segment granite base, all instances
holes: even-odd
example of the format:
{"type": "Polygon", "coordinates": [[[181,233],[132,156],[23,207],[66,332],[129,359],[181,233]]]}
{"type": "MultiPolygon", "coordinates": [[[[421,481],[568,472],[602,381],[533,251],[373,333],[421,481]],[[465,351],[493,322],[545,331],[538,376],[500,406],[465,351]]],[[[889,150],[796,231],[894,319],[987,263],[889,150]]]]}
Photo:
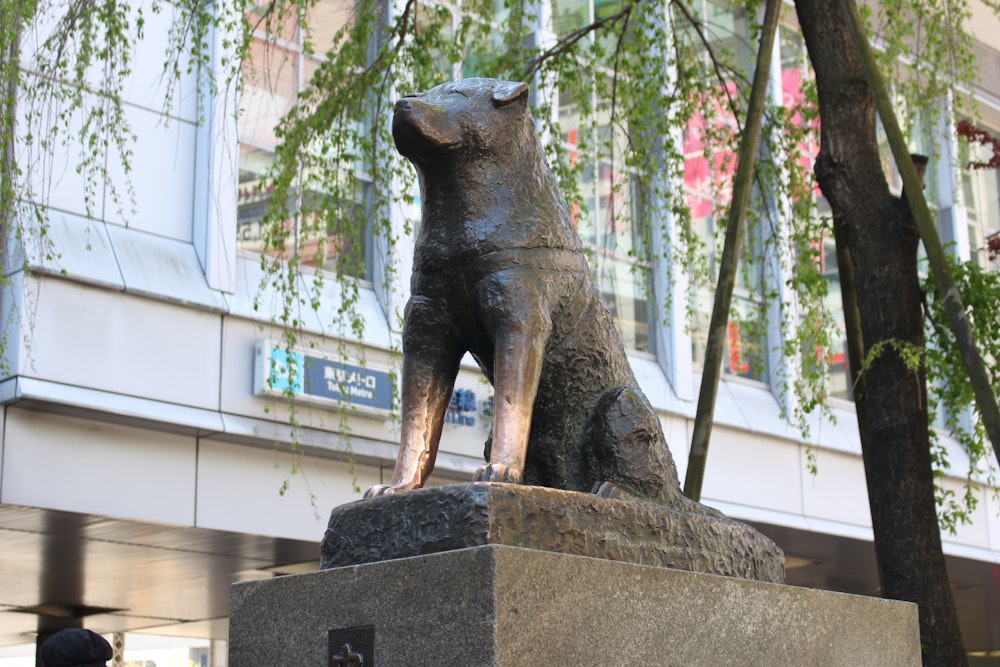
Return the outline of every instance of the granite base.
{"type": "Polygon", "coordinates": [[[913,604],[499,545],[491,545],[233,585],[231,596],[229,667],[292,667],[346,665],[354,667],[521,667],[525,665],[722,667],[729,666],[920,666],[917,611],[913,604]]]}

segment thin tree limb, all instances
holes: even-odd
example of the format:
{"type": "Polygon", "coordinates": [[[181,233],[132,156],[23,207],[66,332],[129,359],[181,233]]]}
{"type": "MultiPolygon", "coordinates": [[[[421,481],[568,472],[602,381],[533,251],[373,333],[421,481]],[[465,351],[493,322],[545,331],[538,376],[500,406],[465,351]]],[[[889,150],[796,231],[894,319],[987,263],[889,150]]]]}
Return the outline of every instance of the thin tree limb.
{"type": "Polygon", "coordinates": [[[745,126],[740,141],[736,174],[708,339],[702,379],[683,494],[694,501],[700,500],[721,370],[726,331],[737,272],[743,224],[749,200],[770,74],[771,59],[781,6],[780,0],[766,0],[764,21],[745,126]]]}

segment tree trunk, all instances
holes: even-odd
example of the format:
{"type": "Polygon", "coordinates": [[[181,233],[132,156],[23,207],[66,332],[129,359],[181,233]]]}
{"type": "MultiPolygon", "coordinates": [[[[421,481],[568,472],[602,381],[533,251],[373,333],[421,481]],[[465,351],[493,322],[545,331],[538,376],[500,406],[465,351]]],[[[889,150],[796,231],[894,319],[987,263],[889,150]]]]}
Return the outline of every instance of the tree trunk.
{"type": "MultiPolygon", "coordinates": [[[[836,243],[844,246],[851,263],[865,356],[881,341],[898,341],[923,347],[922,297],[917,274],[918,233],[907,204],[891,194],[880,164],[875,128],[875,104],[838,0],[796,0],[796,9],[816,76],[821,122],[821,150],[816,162],[816,177],[833,210],[836,243]]],[[[930,453],[924,372],[909,370],[895,349],[886,348],[861,377],[855,393],[880,580],[883,597],[916,602],[920,609],[920,631],[926,665],[959,665],[967,664],[948,580],[937,519],[930,453]]]]}

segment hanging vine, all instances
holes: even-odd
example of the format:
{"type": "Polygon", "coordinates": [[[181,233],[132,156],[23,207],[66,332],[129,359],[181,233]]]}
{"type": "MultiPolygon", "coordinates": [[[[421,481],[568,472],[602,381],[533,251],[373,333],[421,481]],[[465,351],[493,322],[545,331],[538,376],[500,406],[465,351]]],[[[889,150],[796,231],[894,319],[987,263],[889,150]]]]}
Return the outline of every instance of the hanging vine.
{"type": "MultiPolygon", "coordinates": [[[[416,194],[413,170],[395,154],[387,122],[396,97],[462,76],[531,79],[534,111],[554,170],[584,231],[605,242],[591,251],[597,270],[612,272],[612,262],[627,263],[655,311],[653,326],[662,326],[673,308],[685,307],[689,324],[698,320],[698,295],[713,289],[717,275],[710,253],[721,243],[735,165],[735,143],[748,102],[751,55],[759,1],[736,3],[726,15],[746,22],[746,33],[717,25],[698,2],[623,0],[597,16],[577,15],[525,0],[471,0],[455,4],[358,0],[329,44],[318,43],[313,0],[276,0],[260,6],[246,0],[222,3],[109,0],[0,0],[0,70],[4,83],[0,120],[4,149],[0,187],[0,219],[19,245],[37,244],[32,261],[56,261],[58,249],[48,241],[45,204],[56,150],[79,145],[72,167],[84,177],[84,209],[96,218],[97,188],[107,185],[113,207],[127,220],[136,203],[128,177],[133,165],[133,135],[125,111],[123,88],[150,16],[172,16],[161,81],[168,108],[184,75],[197,74],[204,118],[207,100],[225,93],[216,81],[233,83],[245,93],[249,81],[269,86],[268,73],[279,60],[281,37],[293,26],[302,32],[301,48],[318,62],[277,127],[273,164],[256,187],[268,194],[259,259],[263,278],[254,307],[281,331],[281,345],[289,352],[306,344],[307,320],[333,297],[337,303],[329,329],[342,356],[364,355],[365,320],[361,315],[367,246],[377,257],[377,284],[396,284],[397,241],[419,222],[398,212],[413,210],[416,194]],[[687,303],[675,304],[672,294],[650,294],[650,274],[666,265],[683,267],[691,284],[687,303]],[[699,166],[705,168],[704,190],[685,187],[685,172],[699,166]],[[123,182],[108,173],[109,160],[124,167],[123,182]],[[695,217],[691,211],[698,197],[707,202],[695,217]],[[608,192],[598,192],[600,178],[608,180],[608,192]]],[[[830,222],[818,215],[811,161],[817,141],[816,92],[803,61],[800,88],[791,101],[771,100],[765,111],[765,128],[739,281],[744,307],[733,311],[733,371],[770,381],[789,417],[808,441],[811,414],[827,405],[828,373],[838,333],[827,303],[829,282],[822,272],[821,239],[830,234],[830,222]],[[778,328],[780,341],[766,335],[778,328]],[[769,368],[767,358],[783,359],[769,368]]],[[[970,41],[960,27],[970,14],[966,0],[883,0],[873,19],[912,14],[919,21],[881,21],[885,57],[898,67],[899,93],[910,100],[933,100],[969,83],[970,41]]],[[[296,455],[300,422],[293,381],[282,385],[296,455]]],[[[962,279],[972,292],[995,289],[988,274],[975,274],[967,267],[962,279]]],[[[982,435],[957,419],[952,427],[968,448],[982,435]]],[[[960,388],[962,377],[934,365],[937,352],[927,352],[929,368],[960,388]]],[[[963,393],[943,396],[943,409],[963,415],[963,393]]],[[[350,409],[339,412],[338,431],[350,431],[350,409]]],[[[390,327],[398,328],[400,313],[386,312],[390,327]]],[[[944,339],[932,342],[935,349],[950,350],[944,339]]]]}

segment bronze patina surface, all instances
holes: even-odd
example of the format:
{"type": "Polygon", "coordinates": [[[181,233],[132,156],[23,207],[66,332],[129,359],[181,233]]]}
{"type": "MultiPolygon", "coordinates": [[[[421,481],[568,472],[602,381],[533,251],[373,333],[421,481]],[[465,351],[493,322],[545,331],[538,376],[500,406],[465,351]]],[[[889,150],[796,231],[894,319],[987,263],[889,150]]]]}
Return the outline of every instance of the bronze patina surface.
{"type": "Polygon", "coordinates": [[[462,356],[469,351],[495,389],[493,432],[475,480],[523,483],[569,490],[635,496],[672,502],[680,496],[677,474],[657,417],[637,384],[608,308],[594,285],[568,207],[541,150],[524,83],[467,78],[401,99],[394,108],[393,135],[397,149],[415,165],[420,181],[423,219],[416,239],[410,298],[405,310],[402,379],[402,442],[391,483],[368,490],[369,497],[421,487],[433,468],[446,411],[462,356]]]}
{"type": "Polygon", "coordinates": [[[322,565],[324,569],[496,544],[777,583],[784,582],[783,555],[773,542],[750,527],[691,503],[684,509],[672,509],[660,503],[638,499],[609,499],[593,494],[500,483],[468,483],[441,486],[353,502],[334,509],[322,547],[322,565]]]}

